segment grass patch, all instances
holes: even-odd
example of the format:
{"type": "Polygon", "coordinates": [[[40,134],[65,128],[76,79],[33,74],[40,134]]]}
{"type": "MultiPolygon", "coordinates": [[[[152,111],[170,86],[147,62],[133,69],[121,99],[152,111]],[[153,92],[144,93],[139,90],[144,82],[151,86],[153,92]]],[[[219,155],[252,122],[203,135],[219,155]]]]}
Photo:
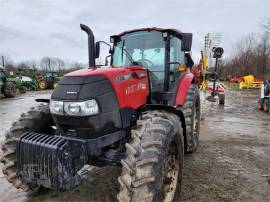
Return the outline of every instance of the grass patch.
{"type": "Polygon", "coordinates": [[[223,82],[229,90],[239,90],[239,84],[237,83],[235,83],[223,82]]]}

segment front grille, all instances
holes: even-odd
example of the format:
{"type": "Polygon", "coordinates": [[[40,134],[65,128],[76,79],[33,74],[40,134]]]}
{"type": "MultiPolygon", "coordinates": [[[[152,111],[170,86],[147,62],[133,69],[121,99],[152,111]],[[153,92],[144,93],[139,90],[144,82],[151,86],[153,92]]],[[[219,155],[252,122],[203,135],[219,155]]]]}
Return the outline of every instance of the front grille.
{"type": "Polygon", "coordinates": [[[83,101],[93,99],[97,101],[99,108],[99,113],[95,115],[91,116],[85,116],[81,117],[79,116],[61,115],[57,115],[53,114],[54,120],[59,127],[60,125],[62,131],[74,130],[77,137],[88,139],[95,138],[120,130],[123,128],[121,116],[119,109],[119,104],[114,90],[110,82],[106,77],[102,76],[84,76],[80,77],[72,76],[65,76],[54,91],[50,99],[56,100],[69,101],[83,101]],[[77,92],[73,94],[67,94],[67,92],[77,92]]]}

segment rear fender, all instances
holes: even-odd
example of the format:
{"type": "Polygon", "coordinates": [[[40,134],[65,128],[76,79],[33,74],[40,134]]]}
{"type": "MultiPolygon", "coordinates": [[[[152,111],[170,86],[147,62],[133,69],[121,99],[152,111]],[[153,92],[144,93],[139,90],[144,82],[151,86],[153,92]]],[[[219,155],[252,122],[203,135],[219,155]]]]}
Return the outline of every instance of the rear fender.
{"type": "Polygon", "coordinates": [[[195,82],[194,79],[194,75],[191,73],[186,73],[181,77],[179,78],[178,83],[176,86],[174,98],[174,106],[180,106],[184,104],[187,93],[189,88],[191,84],[195,82]]]}

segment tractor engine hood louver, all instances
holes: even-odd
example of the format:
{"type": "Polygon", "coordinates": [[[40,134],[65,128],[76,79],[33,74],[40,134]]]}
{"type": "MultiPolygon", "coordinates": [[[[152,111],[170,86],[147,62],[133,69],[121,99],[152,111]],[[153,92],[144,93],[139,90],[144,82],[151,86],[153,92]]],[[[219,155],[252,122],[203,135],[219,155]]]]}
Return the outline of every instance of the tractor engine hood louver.
{"type": "Polygon", "coordinates": [[[105,77],[101,76],[88,76],[84,77],[78,76],[65,76],[59,83],[58,87],[55,89],[53,93],[51,98],[57,100],[76,100],[81,101],[94,98],[113,91],[112,87],[109,81],[105,77]]]}

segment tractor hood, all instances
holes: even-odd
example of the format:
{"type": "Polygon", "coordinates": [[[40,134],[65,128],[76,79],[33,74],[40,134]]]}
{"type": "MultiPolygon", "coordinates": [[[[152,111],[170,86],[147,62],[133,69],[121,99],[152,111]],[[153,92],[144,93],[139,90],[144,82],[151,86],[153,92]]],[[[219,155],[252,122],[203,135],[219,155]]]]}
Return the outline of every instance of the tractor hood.
{"type": "Polygon", "coordinates": [[[80,137],[87,138],[93,138],[108,134],[119,130],[128,126],[130,123],[132,113],[146,103],[149,92],[147,70],[142,67],[128,67],[124,68],[108,67],[101,67],[97,68],[86,69],[75,71],[65,75],[60,81],[52,94],[51,99],[55,101],[72,102],[80,102],[94,99],[98,103],[99,112],[98,114],[87,116],[73,116],[66,113],[60,115],[56,114],[53,114],[54,119],[63,131],[75,130],[80,137]]]}
{"type": "Polygon", "coordinates": [[[112,78],[113,77],[123,75],[130,73],[135,72],[138,70],[145,70],[145,68],[140,66],[134,66],[120,67],[106,66],[102,66],[100,67],[96,67],[85,69],[78,70],[67,74],[64,76],[90,76],[99,75],[107,77],[110,81],[112,78]]]}
{"type": "Polygon", "coordinates": [[[105,94],[109,91],[113,91],[117,99],[120,108],[127,107],[131,108],[136,109],[146,103],[147,96],[149,95],[149,91],[147,70],[144,67],[136,66],[118,67],[108,66],[104,66],[92,68],[79,70],[66,74],[60,81],[58,87],[54,91],[51,98],[57,100],[85,100],[94,98],[103,94],[105,94]]]}

